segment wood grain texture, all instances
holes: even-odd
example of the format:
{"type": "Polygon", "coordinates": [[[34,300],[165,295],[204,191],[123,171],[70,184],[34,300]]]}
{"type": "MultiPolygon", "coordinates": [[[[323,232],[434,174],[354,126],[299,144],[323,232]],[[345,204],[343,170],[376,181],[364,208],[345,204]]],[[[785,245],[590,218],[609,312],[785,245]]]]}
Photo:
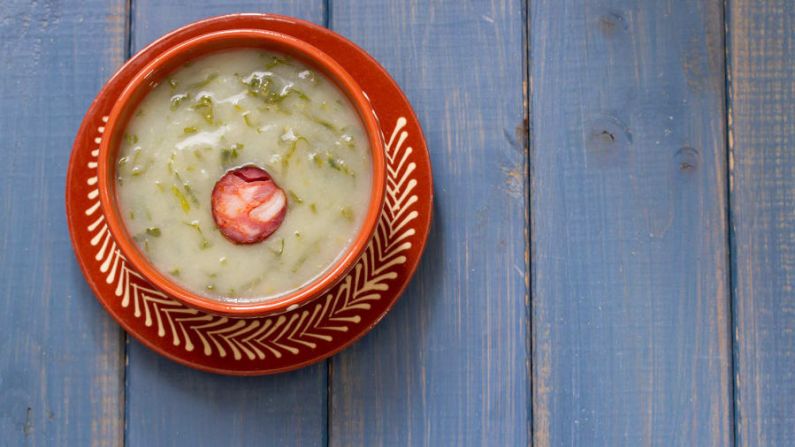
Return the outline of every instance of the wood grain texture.
{"type": "Polygon", "coordinates": [[[733,232],[733,269],[735,340],[735,363],[737,444],[744,446],[774,446],[795,445],[795,141],[795,12],[792,2],[784,0],[762,2],[745,0],[730,1],[729,23],[731,155],[733,159],[731,201],[733,232]]]}
{"type": "Polygon", "coordinates": [[[535,0],[531,10],[532,93],[531,192],[534,446],[585,445],[589,446],[656,445],[726,446],[732,444],[731,356],[727,250],[723,19],[721,2],[709,0],[593,0],[535,0]]]}
{"type": "Polygon", "coordinates": [[[132,19],[131,34],[132,50],[136,52],[159,37],[177,28],[197,20],[214,16],[236,13],[269,13],[289,15],[323,25],[325,16],[324,9],[324,0],[305,0],[283,1],[277,0],[255,1],[251,0],[235,1],[211,0],[213,1],[189,0],[159,1],[155,0],[130,0],[132,7],[132,19]]]}
{"type": "Polygon", "coordinates": [[[126,13],[124,1],[38,2],[8,0],[0,3],[0,151],[4,161],[0,167],[0,192],[2,196],[2,218],[0,222],[0,377],[0,431],[3,445],[121,445],[123,421],[123,337],[120,328],[103,312],[84,280],[73,255],[67,230],[64,203],[65,174],[74,135],[95,93],[124,58],[126,13]]]}
{"type": "MultiPolygon", "coordinates": [[[[293,373],[261,378],[228,378],[201,373],[176,364],[150,351],[135,341],[130,341],[128,353],[127,384],[127,423],[126,438],[128,446],[175,445],[205,446],[266,445],[322,445],[326,443],[327,399],[326,365],[322,363],[293,373]]],[[[172,29],[200,18],[234,12],[270,12],[287,14],[321,23],[323,19],[323,1],[279,2],[242,2],[234,3],[195,1],[166,2],[142,0],[133,3],[132,37],[134,51],[172,29]]]]}
{"type": "Polygon", "coordinates": [[[527,329],[525,240],[526,192],[522,54],[523,4],[518,0],[483,2],[466,1],[408,2],[400,0],[332,1],[330,27],[358,43],[380,61],[403,88],[421,121],[431,154],[435,187],[434,221],[423,261],[411,285],[389,315],[363,340],[331,360],[331,385],[330,444],[336,446],[420,445],[433,446],[493,445],[498,446],[527,445],[529,429],[529,382],[526,346],[527,329]]]}

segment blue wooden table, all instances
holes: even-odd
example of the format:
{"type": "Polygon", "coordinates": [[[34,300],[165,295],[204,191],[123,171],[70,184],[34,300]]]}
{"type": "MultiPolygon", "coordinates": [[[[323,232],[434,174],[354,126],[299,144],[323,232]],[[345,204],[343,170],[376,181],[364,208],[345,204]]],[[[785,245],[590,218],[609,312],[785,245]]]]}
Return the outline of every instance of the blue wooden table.
{"type": "Polygon", "coordinates": [[[112,0],[104,1],[3,0],[0,4],[0,186],[2,201],[0,234],[0,445],[153,445],[516,446],[795,446],[795,6],[788,0],[521,0],[408,2],[403,0],[199,1],[112,0]],[[354,40],[378,59],[404,88],[424,127],[433,162],[436,187],[435,219],[425,257],[412,284],[389,316],[362,341],[326,362],[284,375],[247,379],[216,376],[191,370],[159,357],[125,335],[94,299],[74,260],[65,223],[64,180],[72,139],[94,94],[127,57],[167,31],[201,17],[241,11],[286,13],[322,24],[354,40]]]}

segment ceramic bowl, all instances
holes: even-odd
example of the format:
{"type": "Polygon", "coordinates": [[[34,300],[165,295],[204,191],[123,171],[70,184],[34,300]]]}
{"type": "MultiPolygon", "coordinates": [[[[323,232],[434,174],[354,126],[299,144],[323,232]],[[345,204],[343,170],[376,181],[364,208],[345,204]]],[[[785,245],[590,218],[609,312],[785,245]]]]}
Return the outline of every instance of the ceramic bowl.
{"type": "Polygon", "coordinates": [[[384,140],[370,102],[353,77],[327,54],[305,41],[277,32],[252,29],[233,29],[202,34],[185,41],[158,55],[138,72],[123,91],[109,114],[98,160],[98,183],[101,206],[106,216],[109,229],[127,260],[153,285],[188,306],[210,313],[240,318],[265,316],[290,311],[305,304],[322,295],[342,278],[362,255],[374,233],[384,202],[386,173],[384,140]],[[211,53],[239,48],[257,48],[289,55],[325,74],[348,98],[357,111],[367,133],[372,154],[373,177],[369,208],[357,237],[346,250],[323,274],[297,290],[262,300],[254,300],[238,303],[218,300],[189,291],[159,271],[137,247],[127,230],[118,208],[115,186],[116,160],[124,132],[130,117],[142,99],[167,76],[187,62],[211,53]]]}

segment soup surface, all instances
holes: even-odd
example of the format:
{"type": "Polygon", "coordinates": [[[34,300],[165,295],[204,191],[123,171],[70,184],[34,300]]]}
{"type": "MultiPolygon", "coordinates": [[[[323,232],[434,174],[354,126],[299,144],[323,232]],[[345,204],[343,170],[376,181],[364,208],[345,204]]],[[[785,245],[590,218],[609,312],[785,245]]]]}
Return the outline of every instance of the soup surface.
{"type": "Polygon", "coordinates": [[[242,49],[207,55],[180,68],[145,97],[127,126],[117,162],[117,191],[119,206],[128,230],[142,252],[162,272],[190,291],[226,301],[247,301],[271,298],[300,288],[325,271],[341,255],[357,235],[369,205],[372,176],[371,156],[367,136],[356,110],[332,81],[293,58],[257,49],[242,49]],[[264,169],[286,197],[287,209],[280,226],[262,242],[246,244],[235,243],[222,234],[213,218],[212,195],[216,183],[229,171],[250,165],[264,169]]]}

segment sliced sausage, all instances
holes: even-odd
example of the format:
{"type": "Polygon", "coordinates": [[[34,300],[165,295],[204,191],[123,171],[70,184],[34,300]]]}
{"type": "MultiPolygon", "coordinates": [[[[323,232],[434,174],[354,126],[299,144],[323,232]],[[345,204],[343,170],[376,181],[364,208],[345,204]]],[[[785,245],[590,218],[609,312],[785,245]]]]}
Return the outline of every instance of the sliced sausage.
{"type": "Polygon", "coordinates": [[[251,244],[263,241],[279,228],[286,214],[287,208],[287,198],[283,190],[277,185],[266,171],[256,166],[248,165],[227,172],[217,181],[212,193],[212,215],[221,233],[230,241],[237,244],[251,244]]]}

